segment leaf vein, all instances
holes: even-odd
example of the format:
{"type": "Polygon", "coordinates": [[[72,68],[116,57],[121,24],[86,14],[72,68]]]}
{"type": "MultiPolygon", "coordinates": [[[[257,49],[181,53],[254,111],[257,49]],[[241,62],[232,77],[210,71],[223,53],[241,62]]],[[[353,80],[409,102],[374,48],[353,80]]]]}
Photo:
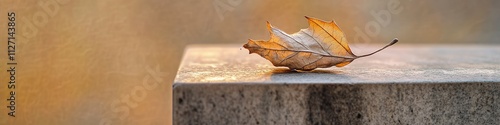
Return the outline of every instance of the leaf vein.
{"type": "Polygon", "coordinates": [[[302,30],[300,30],[300,31],[309,36],[321,47],[323,51],[330,55],[333,55],[328,51],[326,51],[324,47],[321,45],[323,44],[321,44],[311,35],[306,32],[305,32],[302,30]]]}
{"type": "Polygon", "coordinates": [[[305,69],[303,68],[317,62],[323,58],[323,56],[318,59],[305,65],[302,67],[300,68],[305,69]]]}
{"type": "Polygon", "coordinates": [[[342,44],[334,37],[333,36],[332,34],[328,33],[329,32],[325,30],[327,29],[324,29],[321,25],[320,26],[317,22],[313,21],[312,22],[322,29],[324,31],[329,35],[341,46],[342,46],[342,48],[350,54],[354,55],[352,52],[348,51],[346,47],[342,44]]]}
{"type": "Polygon", "coordinates": [[[281,61],[280,62],[279,64],[281,64],[285,61],[291,58],[299,53],[300,52],[295,52],[295,53],[287,57],[281,61]]]}
{"type": "Polygon", "coordinates": [[[254,48],[267,50],[274,51],[288,51],[299,52],[310,53],[318,55],[325,57],[333,57],[337,58],[350,59],[355,59],[358,57],[348,57],[340,56],[330,55],[326,55],[319,53],[309,51],[295,50],[286,50],[272,49],[268,48],[252,47],[246,47],[249,48],[254,48]]]}
{"type": "Polygon", "coordinates": [[[293,40],[297,43],[304,47],[304,48],[309,49],[309,48],[304,45],[292,37],[285,33],[279,30],[277,30],[278,32],[287,37],[293,40]]]}

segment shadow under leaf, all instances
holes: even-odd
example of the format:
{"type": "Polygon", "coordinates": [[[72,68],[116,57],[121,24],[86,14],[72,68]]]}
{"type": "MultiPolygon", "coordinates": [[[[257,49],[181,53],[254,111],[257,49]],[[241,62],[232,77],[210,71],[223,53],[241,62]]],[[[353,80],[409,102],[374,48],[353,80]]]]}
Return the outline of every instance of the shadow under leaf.
{"type": "Polygon", "coordinates": [[[317,69],[310,71],[294,71],[290,70],[287,68],[275,68],[268,73],[266,73],[270,76],[270,80],[274,82],[293,83],[342,83],[350,80],[352,76],[349,76],[344,73],[345,72],[340,70],[326,69],[317,69]]]}

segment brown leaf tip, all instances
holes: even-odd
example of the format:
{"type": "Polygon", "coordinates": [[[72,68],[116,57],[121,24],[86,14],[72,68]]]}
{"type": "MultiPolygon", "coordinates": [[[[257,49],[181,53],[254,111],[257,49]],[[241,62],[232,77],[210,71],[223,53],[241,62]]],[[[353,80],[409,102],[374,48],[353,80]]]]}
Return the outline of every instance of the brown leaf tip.
{"type": "Polygon", "coordinates": [[[267,28],[271,33],[272,35],[272,26],[269,21],[266,21],[266,24],[267,28]]]}
{"type": "Polygon", "coordinates": [[[254,44],[255,46],[255,42],[253,40],[249,39],[248,38],[248,43],[243,45],[243,48],[247,49],[248,51],[249,49],[249,54],[250,54],[254,52],[254,48],[252,48],[254,44]]]}
{"type": "Polygon", "coordinates": [[[268,21],[266,21],[266,26],[268,27],[272,27],[271,23],[268,21]]]}
{"type": "Polygon", "coordinates": [[[248,43],[243,45],[244,48],[248,49],[249,48],[249,44],[253,42],[253,40],[249,39],[248,38],[248,43]]]}

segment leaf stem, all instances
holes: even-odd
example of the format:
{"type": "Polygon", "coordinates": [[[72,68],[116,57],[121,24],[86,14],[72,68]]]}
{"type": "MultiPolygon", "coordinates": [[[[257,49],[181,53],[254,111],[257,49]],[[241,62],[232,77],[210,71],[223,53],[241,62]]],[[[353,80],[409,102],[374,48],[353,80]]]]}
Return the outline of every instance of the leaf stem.
{"type": "Polygon", "coordinates": [[[359,58],[369,56],[379,52],[390,46],[391,46],[398,42],[398,39],[396,38],[395,37],[392,41],[392,42],[380,49],[371,53],[365,55],[357,56],[357,58],[359,58]]]}

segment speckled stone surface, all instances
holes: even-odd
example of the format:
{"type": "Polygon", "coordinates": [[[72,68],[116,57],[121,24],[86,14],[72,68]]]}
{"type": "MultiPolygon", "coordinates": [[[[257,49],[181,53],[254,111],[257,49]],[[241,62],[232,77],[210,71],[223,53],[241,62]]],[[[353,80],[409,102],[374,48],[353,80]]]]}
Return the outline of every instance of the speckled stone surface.
{"type": "MultiPolygon", "coordinates": [[[[310,72],[291,72],[286,68],[275,68],[271,63],[255,54],[249,55],[247,50],[235,45],[220,45],[202,46],[189,46],[185,52],[184,57],[174,82],[173,99],[173,123],[177,125],[192,124],[365,124],[495,124],[500,123],[500,46],[472,45],[396,45],[370,57],[359,59],[345,67],[339,68],[335,67],[315,70],[310,72]]],[[[360,48],[353,48],[353,52],[366,53],[381,46],[373,45],[360,48]]]]}

